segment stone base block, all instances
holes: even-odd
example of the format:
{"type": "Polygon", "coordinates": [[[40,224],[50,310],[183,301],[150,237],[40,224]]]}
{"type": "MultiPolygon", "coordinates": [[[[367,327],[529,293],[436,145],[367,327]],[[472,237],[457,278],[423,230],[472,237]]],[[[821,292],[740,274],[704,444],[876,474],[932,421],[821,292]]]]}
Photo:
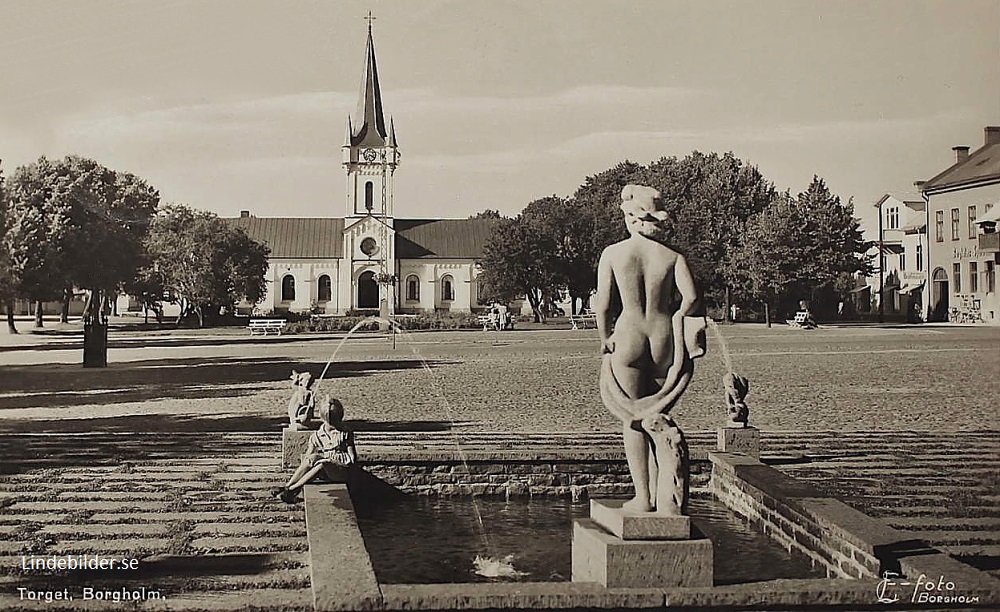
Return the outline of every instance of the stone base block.
{"type": "Polygon", "coordinates": [[[310,429],[294,430],[287,427],[282,430],[282,468],[292,468],[296,467],[300,464],[302,455],[305,451],[309,438],[314,431],[310,429]]]}
{"type": "Polygon", "coordinates": [[[685,540],[691,538],[691,523],[689,516],[661,515],[655,513],[631,511],[621,508],[625,500],[606,499],[602,500],[592,499],[590,506],[590,519],[622,540],[685,540]]]}
{"type": "Polygon", "coordinates": [[[692,540],[623,540],[607,532],[590,519],[577,519],[574,523],[572,551],[572,582],[596,582],[607,588],[648,588],[713,587],[713,549],[711,541],[694,528],[692,540]]]}
{"type": "Polygon", "coordinates": [[[755,458],[760,458],[760,430],[754,427],[749,426],[740,428],[732,427],[723,427],[718,430],[718,451],[721,452],[740,454],[755,458]]]}

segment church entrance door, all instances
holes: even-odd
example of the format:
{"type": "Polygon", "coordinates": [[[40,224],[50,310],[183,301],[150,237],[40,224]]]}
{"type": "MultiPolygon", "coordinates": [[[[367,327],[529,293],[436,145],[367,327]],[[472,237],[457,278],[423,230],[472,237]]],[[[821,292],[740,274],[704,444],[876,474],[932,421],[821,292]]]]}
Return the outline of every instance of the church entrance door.
{"type": "Polygon", "coordinates": [[[357,308],[362,309],[374,309],[380,307],[378,302],[379,294],[378,286],[373,272],[367,271],[360,275],[357,282],[357,308]]]}

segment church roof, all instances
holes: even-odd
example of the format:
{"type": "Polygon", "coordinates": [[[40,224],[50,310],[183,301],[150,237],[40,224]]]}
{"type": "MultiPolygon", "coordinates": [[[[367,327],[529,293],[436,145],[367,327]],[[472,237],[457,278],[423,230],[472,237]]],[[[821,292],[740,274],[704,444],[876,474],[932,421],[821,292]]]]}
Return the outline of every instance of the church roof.
{"type": "MultiPolygon", "coordinates": [[[[343,242],[344,218],[292,218],[240,217],[225,219],[236,226],[244,228],[250,237],[267,245],[271,249],[270,257],[274,259],[340,259],[343,254],[343,242]]],[[[396,259],[437,258],[477,259],[482,257],[483,249],[497,221],[492,219],[396,219],[393,226],[396,231],[396,259]]]]}
{"type": "Polygon", "coordinates": [[[344,227],[344,218],[275,218],[241,217],[226,219],[231,223],[246,230],[250,237],[267,245],[271,249],[270,258],[311,259],[330,259],[342,257],[342,234],[344,227]]]}
{"type": "Polygon", "coordinates": [[[385,146],[388,135],[384,119],[371,26],[369,25],[364,69],[356,114],[351,132],[351,146],[385,146]]]}
{"type": "Polygon", "coordinates": [[[498,221],[491,219],[396,219],[394,225],[397,232],[396,257],[400,259],[432,257],[447,258],[482,258],[483,249],[498,221]]]}

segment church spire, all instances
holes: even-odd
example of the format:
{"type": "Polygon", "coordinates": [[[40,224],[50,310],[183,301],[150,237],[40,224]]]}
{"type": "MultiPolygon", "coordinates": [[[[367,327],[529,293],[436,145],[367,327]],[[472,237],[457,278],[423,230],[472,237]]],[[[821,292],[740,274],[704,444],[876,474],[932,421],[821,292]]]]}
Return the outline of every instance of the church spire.
{"type": "Polygon", "coordinates": [[[362,76],[361,87],[352,133],[351,146],[384,146],[388,135],[385,126],[372,32],[372,22],[375,18],[369,10],[368,19],[368,32],[364,72],[362,76]]]}

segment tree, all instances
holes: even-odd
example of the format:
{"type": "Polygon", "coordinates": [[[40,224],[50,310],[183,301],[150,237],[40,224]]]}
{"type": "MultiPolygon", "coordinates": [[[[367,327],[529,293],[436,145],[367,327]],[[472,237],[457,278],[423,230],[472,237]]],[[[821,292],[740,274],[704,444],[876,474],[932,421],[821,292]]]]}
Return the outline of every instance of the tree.
{"type": "Polygon", "coordinates": [[[497,220],[505,218],[498,210],[490,209],[485,209],[485,210],[470,216],[469,219],[490,219],[497,220]]]}
{"type": "Polygon", "coordinates": [[[213,316],[221,307],[232,311],[241,299],[255,304],[262,299],[265,288],[264,279],[268,266],[268,250],[266,246],[251,239],[243,229],[230,225],[212,213],[194,210],[185,206],[173,205],[165,208],[152,221],[146,245],[152,268],[161,275],[164,288],[182,304],[182,312],[178,324],[185,315],[193,314],[197,315],[199,327],[204,325],[206,315],[213,316]]]}
{"type": "Polygon", "coordinates": [[[572,213],[569,204],[554,195],[533,201],[515,219],[501,219],[484,248],[484,254],[481,264],[487,298],[506,302],[520,295],[526,295],[537,321],[544,322],[549,306],[555,295],[568,284],[567,272],[568,260],[574,240],[566,235],[567,220],[572,213]]]}
{"type": "Polygon", "coordinates": [[[863,240],[859,222],[853,215],[853,203],[842,204],[839,198],[830,192],[821,178],[815,176],[809,187],[795,198],[786,193],[749,221],[727,268],[727,273],[742,281],[742,291],[746,297],[763,301],[769,326],[772,308],[801,299],[810,299],[819,289],[843,285],[843,274],[870,273],[871,265],[866,254],[871,245],[863,240]]]}
{"type": "Polygon", "coordinates": [[[36,303],[35,327],[42,327],[41,302],[58,296],[68,277],[67,263],[70,258],[66,253],[67,209],[69,202],[56,196],[64,179],[56,165],[42,157],[34,163],[17,169],[7,184],[6,230],[3,242],[8,258],[9,272],[15,284],[17,294],[36,303]]]}
{"type": "Polygon", "coordinates": [[[651,186],[659,190],[671,219],[665,231],[670,246],[684,253],[703,290],[707,302],[728,309],[728,295],[733,279],[725,274],[726,264],[748,219],[765,208],[777,196],[773,186],[755,167],[747,165],[730,153],[723,154],[694,152],[684,158],[664,157],[646,166],[626,161],[600,174],[587,178],[573,197],[590,220],[591,247],[585,257],[590,275],[595,276],[600,254],[605,247],[628,236],[619,206],[621,189],[628,183],[638,183],[651,186]]]}
{"type": "Polygon", "coordinates": [[[14,301],[17,296],[16,287],[16,282],[11,265],[10,256],[5,244],[4,238],[7,228],[7,212],[8,202],[5,189],[2,167],[0,167],[0,303],[5,309],[9,333],[14,334],[18,333],[15,323],[14,314],[15,305],[14,301]]]}

